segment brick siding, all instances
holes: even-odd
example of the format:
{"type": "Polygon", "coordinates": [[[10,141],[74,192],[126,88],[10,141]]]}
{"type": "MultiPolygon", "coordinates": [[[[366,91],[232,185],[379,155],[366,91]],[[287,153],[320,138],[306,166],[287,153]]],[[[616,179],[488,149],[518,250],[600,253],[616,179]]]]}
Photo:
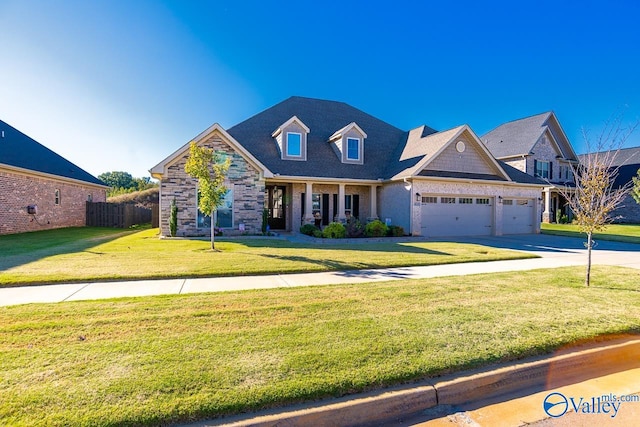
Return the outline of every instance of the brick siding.
{"type": "Polygon", "coordinates": [[[86,202],[91,195],[93,202],[106,202],[106,190],[94,186],[39,176],[0,170],[0,234],[9,234],[74,226],[84,226],[86,215],[86,202]],[[31,215],[26,212],[29,205],[37,205],[37,215],[31,215]],[[60,204],[55,204],[55,190],[60,190],[60,204]]]}

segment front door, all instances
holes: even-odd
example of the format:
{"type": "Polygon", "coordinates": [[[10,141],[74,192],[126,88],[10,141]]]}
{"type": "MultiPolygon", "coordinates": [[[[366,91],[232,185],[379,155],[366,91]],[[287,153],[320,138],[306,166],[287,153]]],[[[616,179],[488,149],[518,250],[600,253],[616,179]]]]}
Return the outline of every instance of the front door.
{"type": "Polygon", "coordinates": [[[283,230],[286,229],[286,208],[285,204],[286,190],[286,186],[266,186],[267,194],[267,205],[269,216],[268,223],[271,229],[283,230]]]}

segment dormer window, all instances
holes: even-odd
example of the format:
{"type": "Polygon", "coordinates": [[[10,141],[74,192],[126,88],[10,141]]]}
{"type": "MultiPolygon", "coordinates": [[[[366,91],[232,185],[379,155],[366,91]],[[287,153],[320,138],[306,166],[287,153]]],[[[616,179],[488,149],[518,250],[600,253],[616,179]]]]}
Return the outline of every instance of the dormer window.
{"type": "Polygon", "coordinates": [[[360,160],[360,138],[347,138],[347,152],[346,154],[347,160],[351,160],[356,161],[360,160]]]}
{"type": "Polygon", "coordinates": [[[342,163],[355,164],[364,164],[364,141],[367,137],[366,133],[354,122],[350,123],[350,124],[335,132],[329,139],[336,154],[340,159],[342,163]]]}
{"type": "Polygon", "coordinates": [[[293,132],[287,132],[286,152],[286,156],[291,157],[302,157],[302,134],[293,132]]]}
{"type": "Polygon", "coordinates": [[[308,127],[299,119],[295,116],[293,116],[274,131],[272,135],[276,142],[282,160],[290,160],[305,161],[307,153],[307,136],[310,131],[308,127]]]}

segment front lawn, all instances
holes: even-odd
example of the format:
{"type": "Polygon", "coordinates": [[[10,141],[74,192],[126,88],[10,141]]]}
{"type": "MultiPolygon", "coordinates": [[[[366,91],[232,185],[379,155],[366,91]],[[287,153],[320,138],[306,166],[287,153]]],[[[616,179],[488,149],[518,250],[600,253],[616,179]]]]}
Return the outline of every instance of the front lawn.
{"type": "Polygon", "coordinates": [[[217,252],[210,251],[210,242],[203,240],[157,239],[157,228],[134,232],[94,228],[76,228],[0,237],[0,286],[82,281],[242,275],[360,269],[399,266],[424,265],[528,258],[532,255],[476,245],[447,242],[376,243],[361,243],[350,245],[328,245],[298,244],[276,239],[243,239],[216,242],[217,252]]]}
{"type": "MultiPolygon", "coordinates": [[[[607,226],[605,230],[594,234],[594,240],[606,240],[640,244],[640,225],[636,224],[612,224],[607,226]]],[[[584,238],[585,234],[580,231],[577,225],[569,224],[557,224],[541,223],[541,229],[543,234],[550,234],[563,236],[584,238]]]]}
{"type": "Polygon", "coordinates": [[[606,334],[640,331],[640,270],[595,266],[591,288],[583,285],[583,268],[568,268],[343,286],[328,286],[50,304],[34,304],[0,308],[0,420],[7,425],[154,425],[195,420],[326,397],[343,395],[492,363],[548,353],[565,344],[606,334]]]}

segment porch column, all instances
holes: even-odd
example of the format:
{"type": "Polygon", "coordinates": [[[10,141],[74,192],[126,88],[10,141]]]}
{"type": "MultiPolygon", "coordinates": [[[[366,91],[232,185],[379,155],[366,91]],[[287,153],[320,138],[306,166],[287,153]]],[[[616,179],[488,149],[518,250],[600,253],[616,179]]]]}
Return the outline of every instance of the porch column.
{"type": "Polygon", "coordinates": [[[378,219],[377,210],[377,185],[371,185],[370,188],[370,217],[367,219],[374,220],[378,219]]]}
{"type": "Polygon", "coordinates": [[[304,224],[314,224],[314,218],[312,210],[312,188],[313,186],[311,182],[305,182],[306,186],[305,199],[304,204],[305,202],[305,213],[304,224]]]}
{"type": "Polygon", "coordinates": [[[339,183],[338,196],[337,200],[338,204],[337,206],[338,218],[338,222],[344,223],[346,222],[345,205],[345,184],[343,183],[339,183]]]}
{"type": "Polygon", "coordinates": [[[544,210],[542,216],[542,221],[546,223],[550,223],[552,219],[551,216],[551,188],[547,186],[544,190],[544,210]]]}

